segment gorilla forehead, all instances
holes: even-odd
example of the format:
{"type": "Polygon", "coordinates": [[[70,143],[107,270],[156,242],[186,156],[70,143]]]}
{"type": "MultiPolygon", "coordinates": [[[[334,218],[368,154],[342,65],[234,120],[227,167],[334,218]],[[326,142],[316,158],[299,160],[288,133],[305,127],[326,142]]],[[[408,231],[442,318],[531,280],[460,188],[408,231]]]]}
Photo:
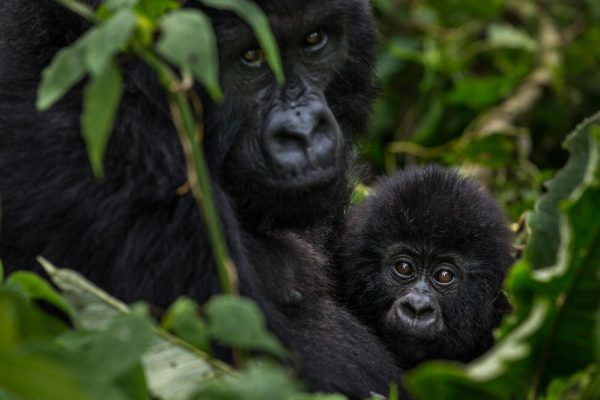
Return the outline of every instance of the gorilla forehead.
{"type": "Polygon", "coordinates": [[[510,234],[506,226],[506,220],[502,210],[489,193],[470,180],[436,166],[430,166],[426,168],[408,169],[394,176],[380,180],[374,190],[375,194],[367,199],[359,212],[363,215],[367,213],[367,218],[361,217],[368,224],[362,228],[371,235],[396,240],[421,242],[429,242],[439,248],[451,248],[458,251],[466,251],[456,248],[457,241],[475,251],[481,238],[489,248],[491,238],[498,238],[501,244],[510,234]]]}
{"type": "MultiPolygon", "coordinates": [[[[279,40],[285,39],[286,34],[290,32],[299,32],[319,28],[334,19],[339,22],[348,18],[365,21],[365,25],[370,24],[369,16],[371,15],[370,7],[367,0],[337,0],[325,2],[318,0],[308,0],[304,1],[290,0],[271,1],[267,0],[257,0],[255,1],[263,11],[268,16],[272,31],[279,40]]],[[[252,35],[250,28],[238,18],[232,18],[232,13],[209,9],[204,10],[211,16],[214,26],[218,33],[219,39],[229,39],[229,36],[235,35],[237,40],[244,37],[238,34],[243,33],[252,35]]],[[[357,31],[365,27],[358,26],[357,31]]]]}
{"type": "Polygon", "coordinates": [[[304,18],[313,19],[323,12],[332,12],[346,14],[353,11],[362,12],[369,8],[368,1],[364,0],[332,0],[328,1],[318,0],[280,0],[276,1],[268,0],[254,0],[268,16],[284,19],[304,18]]]}

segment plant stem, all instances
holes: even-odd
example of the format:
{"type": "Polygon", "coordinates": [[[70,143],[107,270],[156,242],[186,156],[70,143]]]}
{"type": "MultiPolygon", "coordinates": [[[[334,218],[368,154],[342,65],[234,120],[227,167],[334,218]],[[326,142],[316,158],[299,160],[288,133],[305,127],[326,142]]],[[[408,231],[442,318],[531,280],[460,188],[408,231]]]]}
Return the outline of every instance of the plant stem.
{"type": "Polygon", "coordinates": [[[204,153],[201,145],[202,129],[200,123],[196,124],[188,99],[183,93],[169,93],[171,110],[176,125],[178,117],[182,123],[178,130],[188,165],[188,180],[193,195],[202,211],[212,244],[217,271],[222,291],[226,294],[237,294],[237,274],[234,266],[229,256],[217,209],[214,200],[214,195],[204,153]],[[180,129],[184,126],[186,130],[180,129]]]}
{"type": "Polygon", "coordinates": [[[76,14],[93,23],[98,23],[102,21],[94,12],[91,8],[77,1],[71,0],[55,0],[55,1],[76,14]]]}
{"type": "Polygon", "coordinates": [[[203,132],[202,115],[196,122],[189,100],[183,92],[172,89],[178,86],[177,76],[171,71],[169,67],[156,58],[154,54],[137,46],[136,51],[144,60],[157,73],[162,86],[168,91],[169,104],[175,127],[179,136],[186,160],[188,183],[199,208],[204,218],[213,249],[213,255],[222,292],[229,295],[238,294],[237,281],[237,272],[228,252],[220,220],[214,200],[214,194],[209,173],[201,143],[203,132]]]}

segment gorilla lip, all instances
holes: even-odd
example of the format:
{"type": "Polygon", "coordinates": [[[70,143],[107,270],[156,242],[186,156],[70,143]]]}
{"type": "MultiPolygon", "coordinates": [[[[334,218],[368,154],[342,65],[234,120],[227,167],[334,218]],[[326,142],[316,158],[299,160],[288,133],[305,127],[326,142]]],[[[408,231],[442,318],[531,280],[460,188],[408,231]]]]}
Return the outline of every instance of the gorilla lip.
{"type": "Polygon", "coordinates": [[[326,186],[332,183],[336,179],[337,175],[335,166],[331,166],[324,168],[314,168],[300,175],[275,177],[269,180],[269,184],[279,189],[277,197],[286,197],[286,193],[289,193],[289,197],[294,197],[299,192],[311,191],[317,188],[326,186]]]}

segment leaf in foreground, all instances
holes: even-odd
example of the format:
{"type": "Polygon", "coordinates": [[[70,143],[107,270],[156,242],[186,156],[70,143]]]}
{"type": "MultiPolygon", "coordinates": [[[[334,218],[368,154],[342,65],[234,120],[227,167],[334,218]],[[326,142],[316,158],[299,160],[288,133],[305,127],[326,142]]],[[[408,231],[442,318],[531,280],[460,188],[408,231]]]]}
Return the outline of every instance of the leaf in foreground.
{"type": "Polygon", "coordinates": [[[104,175],[103,168],[103,162],[104,156],[118,108],[122,89],[122,81],[120,73],[116,66],[110,64],[103,71],[93,78],[86,88],[84,93],[84,97],[82,121],[82,131],[91,165],[96,177],[101,177],[104,175]]]}
{"type": "Polygon", "coordinates": [[[208,320],[209,329],[212,337],[220,343],[225,345],[243,349],[263,351],[281,358],[286,358],[287,352],[271,332],[267,330],[264,316],[262,312],[254,302],[248,299],[230,296],[215,296],[205,306],[205,310],[208,320]]]}
{"type": "Polygon", "coordinates": [[[157,52],[184,71],[190,71],[197,80],[203,84],[215,100],[219,100],[223,97],[219,84],[219,74],[218,57],[215,37],[210,19],[200,11],[187,9],[171,12],[161,19],[160,24],[162,35],[157,45],[157,52]]]}

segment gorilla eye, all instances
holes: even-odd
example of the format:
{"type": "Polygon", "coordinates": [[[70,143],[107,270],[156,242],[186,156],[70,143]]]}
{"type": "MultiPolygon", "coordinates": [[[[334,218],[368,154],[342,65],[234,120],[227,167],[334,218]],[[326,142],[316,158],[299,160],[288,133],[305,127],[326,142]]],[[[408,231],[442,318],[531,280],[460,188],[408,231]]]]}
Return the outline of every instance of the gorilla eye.
{"type": "Polygon", "coordinates": [[[257,68],[261,68],[264,63],[266,58],[264,52],[260,49],[251,49],[244,52],[241,58],[243,63],[250,67],[257,68]]]}
{"type": "Polygon", "coordinates": [[[446,269],[442,269],[437,272],[434,276],[435,281],[436,281],[441,284],[445,285],[449,284],[453,282],[455,277],[453,272],[450,272],[452,271],[446,269]]]}
{"type": "Polygon", "coordinates": [[[304,38],[304,44],[307,50],[314,51],[320,50],[322,48],[327,44],[328,38],[327,33],[323,30],[319,30],[314,32],[313,32],[308,35],[304,38]]]}
{"type": "Polygon", "coordinates": [[[404,278],[407,278],[413,275],[414,271],[414,270],[413,266],[409,263],[405,261],[399,261],[394,264],[394,269],[396,273],[400,276],[404,278]]]}

